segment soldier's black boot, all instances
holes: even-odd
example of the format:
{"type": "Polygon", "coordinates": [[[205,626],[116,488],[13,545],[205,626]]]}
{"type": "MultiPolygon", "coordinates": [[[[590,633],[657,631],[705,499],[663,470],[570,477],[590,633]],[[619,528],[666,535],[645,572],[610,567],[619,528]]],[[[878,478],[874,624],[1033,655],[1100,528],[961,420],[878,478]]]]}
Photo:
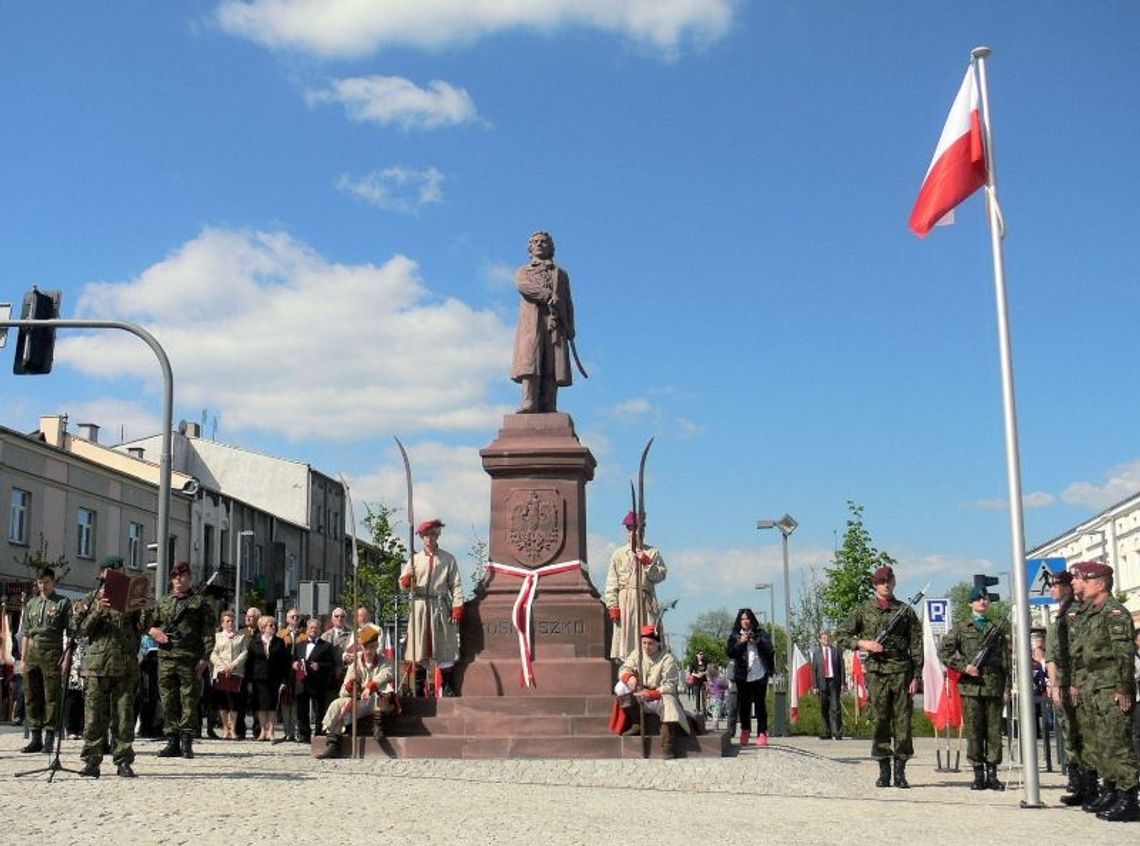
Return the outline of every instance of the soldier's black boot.
{"type": "Polygon", "coordinates": [[[181,755],[184,759],[194,759],[194,754],[192,745],[193,741],[193,733],[183,733],[181,740],[182,744],[181,755]]]}
{"type": "Polygon", "coordinates": [[[997,764],[986,763],[985,768],[985,788],[997,791],[1004,791],[1006,788],[1005,784],[998,779],[997,772],[997,764]]]}
{"type": "Polygon", "coordinates": [[[1058,799],[1062,805],[1069,806],[1080,805],[1084,798],[1084,787],[1085,775],[1084,771],[1080,768],[1070,764],[1068,774],[1068,779],[1067,792],[1058,799]]]}
{"type": "Polygon", "coordinates": [[[1097,797],[1099,790],[1099,778],[1096,769],[1088,769],[1084,771],[1083,778],[1081,800],[1079,804],[1083,810],[1084,805],[1092,801],[1097,797]]]}
{"type": "Polygon", "coordinates": [[[40,752],[44,750],[43,737],[43,733],[41,729],[31,729],[31,738],[28,744],[21,748],[21,753],[31,753],[40,752]]]}
{"type": "Polygon", "coordinates": [[[1114,783],[1105,779],[1102,785],[1094,798],[1082,805],[1082,810],[1091,813],[1097,813],[1111,806],[1116,800],[1116,796],[1117,792],[1114,783]]]}
{"type": "Polygon", "coordinates": [[[906,761],[899,759],[895,759],[894,764],[894,787],[907,790],[910,786],[905,776],[906,761]]]}
{"type": "Polygon", "coordinates": [[[456,697],[458,694],[453,685],[453,669],[446,669],[442,671],[443,684],[442,687],[442,695],[445,697],[456,697]]]}
{"type": "Polygon", "coordinates": [[[132,778],[137,777],[130,763],[126,762],[122,762],[117,765],[117,775],[121,777],[132,778]]]}
{"type": "Polygon", "coordinates": [[[384,725],[384,718],[378,714],[373,714],[373,721],[372,730],[373,737],[378,743],[382,743],[386,736],[386,733],[384,725]]]}
{"type": "Polygon", "coordinates": [[[44,733],[43,751],[50,754],[54,751],[55,743],[55,731],[47,728],[44,733]]]}
{"type": "Polygon", "coordinates": [[[983,764],[973,764],[974,779],[970,787],[971,790],[983,790],[987,788],[985,768],[983,764]]]}
{"type": "Polygon", "coordinates": [[[168,735],[167,743],[165,747],[157,753],[157,757],[178,757],[181,753],[180,737],[176,734],[168,735]]]}
{"type": "Polygon", "coordinates": [[[891,760],[883,757],[879,762],[880,773],[878,778],[875,783],[876,787],[885,788],[891,785],[891,760]]]}
{"type": "Polygon", "coordinates": [[[318,753],[315,757],[322,760],[327,759],[334,759],[340,757],[340,736],[328,733],[325,740],[326,744],[325,749],[318,753]]]}
{"type": "Polygon", "coordinates": [[[415,697],[424,697],[425,693],[427,671],[425,667],[417,665],[415,672],[415,697]]]}
{"type": "Polygon", "coordinates": [[[1097,813],[1098,818],[1107,821],[1135,821],[1140,820],[1140,806],[1137,799],[1137,787],[1128,790],[1118,791],[1116,800],[1113,805],[1097,813]]]}
{"type": "Polygon", "coordinates": [[[79,775],[85,777],[100,778],[100,761],[94,758],[88,758],[84,767],[80,772],[79,775]]]}
{"type": "Polygon", "coordinates": [[[661,725],[661,745],[663,758],[672,759],[678,757],[677,742],[677,736],[681,730],[679,724],[666,722],[661,725]]]}

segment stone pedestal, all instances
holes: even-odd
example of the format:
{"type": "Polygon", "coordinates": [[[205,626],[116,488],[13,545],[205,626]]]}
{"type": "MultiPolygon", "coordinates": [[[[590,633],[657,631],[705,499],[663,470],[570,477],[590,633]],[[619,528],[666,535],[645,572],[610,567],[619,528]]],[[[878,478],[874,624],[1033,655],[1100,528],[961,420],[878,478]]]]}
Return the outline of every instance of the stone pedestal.
{"type": "Polygon", "coordinates": [[[604,694],[611,690],[613,669],[606,656],[608,628],[604,606],[589,577],[586,561],[586,483],[592,480],[596,463],[590,451],[579,442],[568,414],[554,413],[507,415],[497,438],[481,452],[484,469],[492,477],[489,560],[528,572],[568,562],[581,562],[569,571],[540,576],[531,616],[535,688],[522,688],[519,641],[512,622],[512,610],[524,581],[520,575],[491,571],[473,601],[468,604],[461,634],[464,695],[519,696],[535,695],[604,694]]]}

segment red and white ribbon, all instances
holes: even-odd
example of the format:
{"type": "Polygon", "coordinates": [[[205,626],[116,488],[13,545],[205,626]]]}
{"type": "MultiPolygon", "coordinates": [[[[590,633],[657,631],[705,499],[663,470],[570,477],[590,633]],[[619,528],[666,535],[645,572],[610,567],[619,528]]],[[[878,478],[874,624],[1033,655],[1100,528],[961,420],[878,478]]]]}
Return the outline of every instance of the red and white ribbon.
{"type": "Polygon", "coordinates": [[[533,646],[530,635],[532,607],[538,590],[538,583],[541,577],[582,568],[582,561],[575,560],[545,566],[533,569],[512,565],[488,562],[486,566],[489,571],[517,577],[523,580],[512,610],[512,622],[518,637],[521,664],[520,685],[524,687],[535,687],[535,680],[533,666],[533,646]]]}

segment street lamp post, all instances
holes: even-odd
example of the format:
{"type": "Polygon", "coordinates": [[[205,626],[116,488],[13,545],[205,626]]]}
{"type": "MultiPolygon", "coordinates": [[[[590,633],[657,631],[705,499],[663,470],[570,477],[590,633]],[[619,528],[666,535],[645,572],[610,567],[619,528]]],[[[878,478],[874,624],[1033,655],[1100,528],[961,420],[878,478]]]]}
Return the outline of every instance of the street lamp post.
{"type": "MultiPolygon", "coordinates": [[[[757,526],[758,530],[775,528],[780,530],[782,538],[783,576],[784,589],[786,656],[785,680],[786,690],[790,694],[792,679],[794,646],[791,635],[790,626],[791,607],[788,544],[788,539],[799,524],[790,514],[786,513],[780,520],[757,520],[757,526]]],[[[785,696],[786,708],[785,718],[790,726],[790,696],[785,696]]]]}
{"type": "Polygon", "coordinates": [[[241,547],[238,557],[235,575],[235,596],[234,600],[235,614],[240,614],[244,613],[241,588],[243,575],[242,570],[243,558],[249,563],[248,555],[251,551],[252,543],[255,533],[251,530],[244,530],[239,533],[241,547]]]}
{"type": "Polygon", "coordinates": [[[766,582],[764,583],[758,583],[754,586],[756,590],[769,590],[770,604],[769,625],[774,625],[775,621],[775,613],[774,584],[771,582],[766,582]]]}

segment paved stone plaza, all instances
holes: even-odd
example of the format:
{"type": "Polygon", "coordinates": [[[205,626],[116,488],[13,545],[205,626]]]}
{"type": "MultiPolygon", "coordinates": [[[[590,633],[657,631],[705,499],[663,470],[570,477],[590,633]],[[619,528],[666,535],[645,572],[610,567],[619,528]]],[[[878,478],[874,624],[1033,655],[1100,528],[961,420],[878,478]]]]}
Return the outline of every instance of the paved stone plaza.
{"type": "MultiPolygon", "coordinates": [[[[17,779],[14,773],[48,764],[48,755],[21,755],[22,730],[0,727],[0,791],[5,842],[35,839],[38,844],[140,843],[189,844],[279,842],[285,839],[324,842],[394,837],[405,843],[592,843],[619,838],[633,842],[702,844],[742,842],[741,826],[750,828],[757,843],[910,843],[932,839],[946,842],[988,830],[1004,843],[1054,843],[1135,830],[1135,825],[1103,823],[1082,812],[1057,806],[1063,779],[1058,773],[1041,773],[1042,797],[1048,809],[1022,811],[1016,771],[1002,770],[1012,789],[1004,793],[968,791],[968,775],[935,772],[932,740],[916,739],[917,755],[908,768],[911,791],[873,788],[877,771],[865,740],[822,741],[812,738],[773,739],[767,749],[749,748],[724,759],[567,761],[364,760],[316,761],[301,744],[201,741],[194,760],[156,758],[159,742],[139,741],[135,781],[118,778],[108,760],[101,779],[91,780],[60,772],[49,785],[46,774],[17,779]]],[[[65,741],[61,764],[78,769],[79,741],[65,741]]]]}

